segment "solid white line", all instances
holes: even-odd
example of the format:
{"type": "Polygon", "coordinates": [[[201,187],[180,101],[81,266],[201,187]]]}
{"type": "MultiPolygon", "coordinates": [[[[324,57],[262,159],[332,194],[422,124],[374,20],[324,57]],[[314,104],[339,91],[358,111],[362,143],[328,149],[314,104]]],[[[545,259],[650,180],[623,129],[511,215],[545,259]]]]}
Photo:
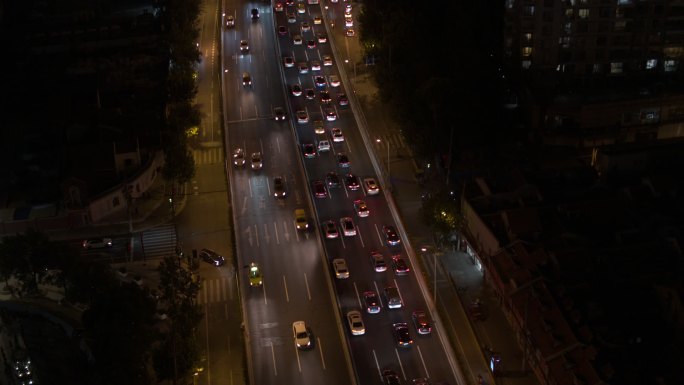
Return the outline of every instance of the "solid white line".
{"type": "Polygon", "coordinates": [[[356,282],[353,282],[353,284],[355,291],[358,303],[359,303],[359,308],[362,308],[362,305],[359,292],[357,287],[356,282]]]}
{"type": "Polygon", "coordinates": [[[286,298],[286,302],[289,302],[289,295],[287,287],[286,280],[285,276],[283,274],[282,279],[283,277],[283,282],[286,298]]]}
{"type": "Polygon", "coordinates": [[[266,284],[264,280],[262,278],[262,291],[264,298],[265,305],[267,305],[268,304],[267,299],[266,290],[265,288],[266,284]]]}
{"type": "MultiPolygon", "coordinates": [[[[253,198],[253,191],[251,183],[251,179],[253,178],[248,178],[248,182],[250,195],[250,198],[253,198]]],[[[246,197],[245,199],[245,208],[246,206],[246,197]]]]}
{"type": "Polygon", "coordinates": [[[279,240],[279,236],[277,227],[277,223],[275,222],[273,223],[274,227],[274,231],[276,239],[277,244],[280,244],[279,240]]]}
{"type": "Polygon", "coordinates": [[[381,380],[382,380],[382,375],[379,364],[374,348],[372,351],[373,355],[376,365],[377,371],[378,369],[378,374],[381,380]]]}
{"type": "Polygon", "coordinates": [[[304,273],[304,277],[305,283],[308,299],[311,300],[311,295],[308,283],[308,281],[306,273],[304,273]]]}
{"type": "Polygon", "coordinates": [[[374,226],[376,230],[376,232],[378,236],[379,241],[382,246],[383,243],[382,238],[378,228],[377,224],[374,224],[374,226]]]}
{"type": "Polygon", "coordinates": [[[375,281],[373,281],[373,283],[375,287],[377,296],[380,303],[381,308],[384,308],[384,305],[382,301],[382,296],[380,295],[380,291],[377,285],[377,282],[375,281]]]}
{"type": "Polygon", "coordinates": [[[339,236],[340,240],[341,238],[343,248],[346,249],[346,246],[344,241],[345,235],[344,237],[343,231],[339,236]]]}
{"type": "Polygon", "coordinates": [[[428,370],[426,366],[423,358],[422,353],[419,346],[417,346],[418,351],[420,359],[424,368],[426,374],[425,377],[428,378],[430,377],[428,370]]]}
{"type": "Polygon", "coordinates": [[[273,344],[272,340],[270,345],[271,349],[272,357],[274,371],[274,375],[277,376],[277,372],[276,361],[273,344]]]}
{"type": "Polygon", "coordinates": [[[344,143],[344,144],[347,148],[347,152],[350,153],[352,153],[353,152],[351,148],[351,145],[349,141],[345,140],[344,143]]]}
{"type": "Polygon", "coordinates": [[[397,291],[399,294],[402,305],[402,307],[404,303],[403,298],[400,291],[399,286],[396,280],[397,279],[393,279],[394,284],[397,289],[397,291]]]}
{"type": "Polygon", "coordinates": [[[325,360],[323,354],[322,344],[321,343],[320,338],[317,337],[318,344],[319,348],[319,352],[320,354],[323,367],[324,370],[326,370],[325,360]]]}
{"type": "Polygon", "coordinates": [[[402,374],[404,380],[408,379],[406,377],[406,375],[403,366],[403,365],[399,356],[397,348],[395,348],[395,353],[397,357],[402,374]]]}

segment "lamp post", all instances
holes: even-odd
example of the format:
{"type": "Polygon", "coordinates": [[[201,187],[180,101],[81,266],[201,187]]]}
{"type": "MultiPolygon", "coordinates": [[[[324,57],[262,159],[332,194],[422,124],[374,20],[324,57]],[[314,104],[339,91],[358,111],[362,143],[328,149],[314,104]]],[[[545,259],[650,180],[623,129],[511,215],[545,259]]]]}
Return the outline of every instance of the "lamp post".
{"type": "MultiPolygon", "coordinates": [[[[388,140],[387,143],[387,176],[386,187],[390,189],[391,191],[391,184],[390,180],[391,176],[390,161],[390,144],[388,140]]],[[[379,138],[376,138],[376,143],[380,144],[383,141],[379,138]]]]}

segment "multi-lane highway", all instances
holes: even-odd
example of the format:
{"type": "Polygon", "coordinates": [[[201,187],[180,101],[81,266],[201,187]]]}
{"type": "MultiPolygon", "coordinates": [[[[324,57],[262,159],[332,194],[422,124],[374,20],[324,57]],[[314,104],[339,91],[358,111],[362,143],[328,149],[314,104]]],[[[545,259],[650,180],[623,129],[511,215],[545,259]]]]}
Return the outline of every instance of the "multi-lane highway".
{"type": "Polygon", "coordinates": [[[310,5],[298,2],[277,12],[262,3],[241,3],[225,10],[236,19],[235,26],[224,31],[224,89],[229,151],[239,147],[247,154],[245,166],[229,165],[238,250],[241,266],[257,261],[264,273],[264,286],[249,287],[245,270],[242,286],[255,383],[351,383],[345,348],[350,349],[356,380],[363,385],[381,383],[383,370],[392,370],[405,380],[428,377],[435,381],[457,382],[439,338],[440,328],[434,326],[431,335],[417,335],[410,313],[426,306],[413,271],[403,275],[396,275],[390,257],[397,254],[409,262],[403,244],[389,246],[382,230],[385,225],[396,226],[383,193],[369,196],[364,186],[352,191],[344,175],[351,173],[359,177],[359,183],[367,176],[379,181],[351,109],[339,101],[346,92],[344,84],[337,84],[345,57],[336,57],[327,38],[332,31],[338,46],[346,46],[345,24],[345,2],[329,3],[325,16],[321,5],[310,5]],[[322,231],[297,232],[294,223],[295,208],[305,208],[316,226],[328,220],[334,221],[341,235],[335,239],[318,238],[322,231]],[[313,332],[314,349],[300,352],[294,345],[291,323],[303,319],[313,332]],[[338,173],[341,187],[329,187],[325,197],[314,198],[309,195],[313,181],[325,181],[329,172],[338,173]],[[365,335],[351,336],[344,314],[357,309],[361,311],[366,331],[365,335]],[[398,347],[391,326],[400,322],[408,323],[413,342],[411,347],[398,347]],[[368,314],[361,295],[365,291],[375,291],[383,306],[378,314],[368,314]],[[400,309],[388,309],[383,289],[389,286],[397,287],[403,304],[400,309]],[[333,258],[345,258],[351,275],[346,279],[336,279],[330,266],[333,258]],[[276,175],[284,177],[288,194],[283,200],[274,198],[273,179],[276,175]],[[371,251],[379,251],[384,257],[389,269],[377,273],[370,262],[371,251]],[[345,237],[340,226],[341,217],[352,217],[357,235],[345,237]],[[369,217],[359,217],[354,207],[354,200],[364,200],[370,211],[369,217]],[[252,171],[250,156],[255,151],[263,155],[263,169],[252,171]],[[274,108],[284,106],[289,113],[285,123],[273,120],[274,108]],[[304,157],[304,143],[314,145],[317,154],[304,157]],[[345,140],[333,140],[333,128],[339,128],[345,140]],[[258,8],[260,15],[258,21],[251,19],[251,8],[258,8]],[[318,151],[322,140],[331,143],[328,151],[318,151]],[[339,154],[348,156],[349,167],[341,166],[339,154]],[[241,40],[247,40],[250,52],[240,51],[241,40]],[[244,84],[244,72],[249,72],[252,85],[244,84]],[[303,91],[293,93],[293,86],[299,86],[303,91]],[[329,294],[330,281],[335,295],[329,294]],[[323,100],[326,91],[331,101],[323,100]]]}
{"type": "Polygon", "coordinates": [[[349,384],[351,373],[338,325],[319,239],[314,231],[298,232],[295,227],[294,209],[303,208],[311,215],[307,188],[289,120],[274,121],[274,108],[287,105],[276,53],[273,9],[266,2],[229,2],[224,12],[234,17],[235,25],[224,30],[224,103],[228,148],[231,152],[239,147],[246,153],[246,162],[242,167],[232,164],[230,154],[227,158],[230,177],[239,265],[245,266],[252,262],[258,263],[263,273],[263,286],[250,288],[246,269],[242,269],[242,291],[252,375],[256,384],[292,383],[319,384],[324,377],[329,384],[349,384]],[[291,323],[300,320],[305,321],[312,334],[313,348],[309,350],[298,350],[295,345],[291,323]],[[284,179],[287,197],[275,199],[273,181],[277,175],[284,179]],[[251,168],[251,153],[261,152],[263,165],[258,171],[251,168]],[[254,7],[259,10],[259,20],[253,20],[250,12],[254,7]],[[239,49],[241,40],[247,40],[249,51],[239,49]],[[244,72],[249,72],[251,84],[243,84],[244,72]]]}

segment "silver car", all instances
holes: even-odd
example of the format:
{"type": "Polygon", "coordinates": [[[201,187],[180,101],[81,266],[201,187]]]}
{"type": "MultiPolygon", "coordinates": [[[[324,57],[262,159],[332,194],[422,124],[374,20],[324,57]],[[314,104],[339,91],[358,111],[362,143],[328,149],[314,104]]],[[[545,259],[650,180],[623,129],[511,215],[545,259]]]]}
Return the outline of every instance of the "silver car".
{"type": "Polygon", "coordinates": [[[339,279],[345,279],[349,278],[349,272],[346,261],[344,259],[340,258],[335,258],[337,259],[333,259],[332,263],[336,278],[339,279]]]}
{"type": "Polygon", "coordinates": [[[365,335],[365,327],[362,319],[361,312],[356,310],[352,310],[347,313],[347,319],[349,327],[351,331],[352,335],[365,335]]]}

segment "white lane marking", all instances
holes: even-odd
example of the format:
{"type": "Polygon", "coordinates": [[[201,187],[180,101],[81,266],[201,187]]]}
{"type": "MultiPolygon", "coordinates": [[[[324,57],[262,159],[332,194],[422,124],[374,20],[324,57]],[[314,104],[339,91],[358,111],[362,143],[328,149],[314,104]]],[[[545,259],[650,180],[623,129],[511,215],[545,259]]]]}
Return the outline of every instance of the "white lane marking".
{"type": "Polygon", "coordinates": [[[252,178],[249,178],[248,181],[250,194],[250,198],[253,198],[253,194],[252,183],[251,185],[252,178]]]}
{"type": "Polygon", "coordinates": [[[379,241],[382,246],[383,243],[382,238],[377,225],[378,224],[374,224],[374,226],[376,230],[376,232],[378,236],[379,241]]]}
{"type": "Polygon", "coordinates": [[[293,225],[295,232],[294,230],[296,237],[298,243],[299,241],[300,243],[299,232],[296,227],[296,221],[293,221],[293,225]]]}
{"type": "MultiPolygon", "coordinates": [[[[288,230],[288,226],[287,221],[283,221],[283,225],[285,241],[288,242],[290,241],[290,234],[288,230]]],[[[296,228],[295,226],[295,230],[296,232],[296,228]]]]}
{"type": "Polygon", "coordinates": [[[285,276],[284,275],[282,276],[283,280],[284,289],[286,297],[286,302],[289,302],[289,295],[287,287],[286,280],[285,276]]]}
{"type": "Polygon", "coordinates": [[[397,348],[394,348],[395,352],[402,374],[404,380],[408,379],[406,377],[406,376],[401,359],[399,356],[397,348]]]}
{"type": "Polygon", "coordinates": [[[422,353],[419,346],[417,346],[420,359],[424,368],[426,374],[425,377],[428,378],[430,377],[429,374],[428,370],[426,366],[423,358],[422,353]]]}
{"type": "Polygon", "coordinates": [[[270,184],[267,179],[266,184],[267,186],[268,196],[271,196],[270,184]]]}
{"type": "Polygon", "coordinates": [[[265,222],[263,225],[264,229],[264,237],[268,245],[269,242],[270,244],[270,238],[268,230],[268,226],[265,222]]]}
{"type": "Polygon", "coordinates": [[[278,231],[277,224],[276,222],[273,223],[274,227],[274,231],[276,239],[276,243],[279,244],[280,244],[279,239],[279,235],[278,231]]]}
{"type": "Polygon", "coordinates": [[[298,349],[297,348],[296,343],[293,343],[295,350],[297,358],[297,361],[300,374],[302,372],[298,349]]]}
{"type": "Polygon", "coordinates": [[[377,282],[375,281],[373,281],[374,287],[375,285],[375,290],[379,301],[380,303],[381,308],[384,308],[384,305],[382,301],[382,296],[380,295],[380,291],[377,285],[377,282]]]}
{"type": "Polygon", "coordinates": [[[260,146],[262,157],[262,162],[263,160],[264,148],[263,143],[260,137],[260,146]]]}
{"type": "Polygon", "coordinates": [[[374,348],[372,351],[375,363],[376,363],[376,367],[378,371],[378,374],[381,380],[382,380],[382,375],[379,364],[374,348]]]}
{"type": "MultiPolygon", "coordinates": [[[[243,206],[242,204],[241,214],[244,215],[246,211],[247,207],[247,197],[245,196],[243,200],[243,206]]],[[[250,191],[250,196],[252,195],[251,192],[251,183],[249,183],[250,191]]]]}
{"type": "Polygon", "coordinates": [[[255,231],[255,235],[257,247],[259,247],[259,243],[258,228],[256,224],[254,226],[255,231]]]}
{"type": "Polygon", "coordinates": [[[402,305],[404,304],[403,298],[400,291],[399,286],[396,280],[397,279],[393,279],[394,284],[397,289],[397,291],[399,294],[402,305]]]}
{"type": "Polygon", "coordinates": [[[356,282],[353,282],[354,289],[356,294],[357,300],[359,304],[359,308],[362,308],[362,305],[359,292],[357,287],[356,282]]]}
{"type": "Polygon", "coordinates": [[[258,119],[259,115],[258,112],[258,108],[256,104],[254,106],[255,111],[255,115],[258,119]]]}
{"type": "Polygon", "coordinates": [[[270,347],[271,347],[272,358],[274,373],[275,376],[277,376],[277,371],[276,360],[274,350],[273,342],[271,341],[270,347]]]}
{"type": "Polygon", "coordinates": [[[277,149],[278,153],[281,153],[280,142],[279,144],[279,139],[280,138],[276,137],[276,141],[277,149]]]}
{"type": "Polygon", "coordinates": [[[323,369],[326,370],[325,360],[323,354],[323,350],[322,345],[320,340],[321,339],[317,337],[318,344],[319,348],[319,351],[321,358],[323,369]]]}
{"type": "Polygon", "coordinates": [[[344,237],[343,230],[342,232],[339,237],[340,237],[342,244],[343,248],[346,249],[346,246],[344,241],[345,235],[344,237]]]}
{"type": "Polygon", "coordinates": [[[267,305],[268,304],[267,299],[266,290],[265,288],[266,284],[264,280],[262,278],[262,291],[264,298],[265,305],[267,305]]]}
{"type": "MultiPolygon", "coordinates": [[[[240,105],[239,110],[240,119],[243,120],[244,118],[242,110],[242,105],[241,107],[240,105]]],[[[239,84],[238,82],[238,86],[239,88],[239,84]]]]}
{"type": "Polygon", "coordinates": [[[363,248],[365,248],[365,244],[363,240],[362,233],[361,235],[360,229],[357,225],[356,227],[357,229],[357,233],[359,237],[363,248]]]}
{"type": "Polygon", "coordinates": [[[308,299],[311,300],[311,295],[308,283],[308,281],[306,273],[304,273],[304,277],[305,283],[308,299]]]}

